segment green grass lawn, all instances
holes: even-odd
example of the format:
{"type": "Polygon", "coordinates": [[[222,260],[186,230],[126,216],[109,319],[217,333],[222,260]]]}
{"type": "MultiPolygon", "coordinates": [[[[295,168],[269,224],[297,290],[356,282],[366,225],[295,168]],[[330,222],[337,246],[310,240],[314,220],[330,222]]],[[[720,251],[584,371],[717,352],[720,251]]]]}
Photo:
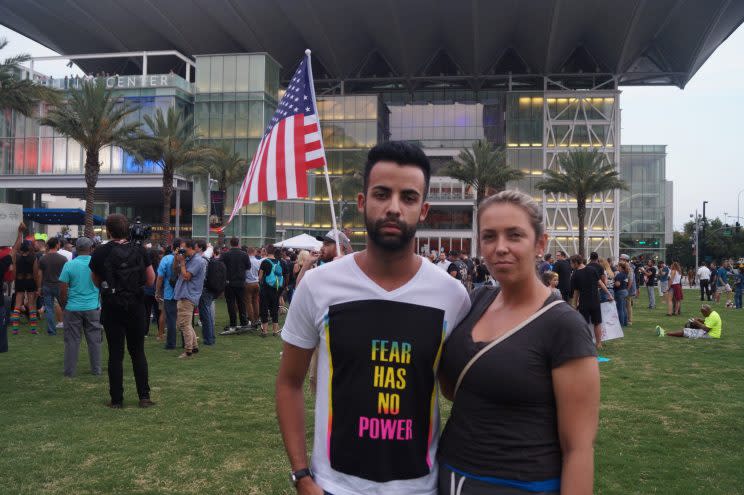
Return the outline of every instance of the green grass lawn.
{"type": "MultiPolygon", "coordinates": [[[[219,337],[216,347],[204,349],[194,360],[181,361],[152,337],[146,343],[153,399],[158,407],[144,410],[137,408],[131,365],[125,357],[125,410],[110,410],[103,405],[109,399],[104,360],[104,377],[87,375],[87,354],[83,345],[76,379],[62,378],[62,336],[30,335],[27,330],[16,336],[10,335],[10,352],[0,355],[0,493],[19,494],[58,493],[212,493],[291,494],[286,461],[274,413],[273,386],[281,344],[277,338],[248,335],[219,337]]],[[[717,306],[723,317],[723,338],[718,342],[654,337],[653,327],[659,321],[666,329],[680,328],[688,316],[698,316],[699,298],[687,290],[682,317],[666,317],[664,309],[646,310],[645,297],[637,303],[633,326],[627,329],[625,339],[608,343],[601,354],[613,360],[601,364],[602,382],[601,424],[596,447],[596,492],[606,494],[744,494],[744,311],[733,311],[717,306]]],[[[224,300],[219,300],[218,328],[225,324],[224,300]]]]}

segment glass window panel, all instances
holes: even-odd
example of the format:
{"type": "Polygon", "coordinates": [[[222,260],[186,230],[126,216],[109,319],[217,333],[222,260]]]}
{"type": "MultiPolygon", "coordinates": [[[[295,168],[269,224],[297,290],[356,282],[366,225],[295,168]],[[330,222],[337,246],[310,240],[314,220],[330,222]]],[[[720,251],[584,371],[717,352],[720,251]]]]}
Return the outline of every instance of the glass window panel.
{"type": "Polygon", "coordinates": [[[106,174],[111,172],[111,147],[109,146],[101,148],[99,155],[99,160],[101,164],[100,172],[106,174]]]}
{"type": "Polygon", "coordinates": [[[227,92],[236,92],[236,56],[225,56],[223,59],[223,86],[222,91],[227,92]]]}
{"type": "Polygon", "coordinates": [[[53,138],[48,137],[46,138],[41,138],[40,149],[41,154],[40,159],[40,173],[51,173],[53,170],[53,163],[52,163],[54,147],[54,142],[53,138]]]}
{"type": "Polygon", "coordinates": [[[204,138],[209,136],[209,103],[205,102],[199,102],[195,104],[195,132],[198,137],[204,138]]]}
{"type": "Polygon", "coordinates": [[[222,79],[223,75],[223,57],[216,56],[218,57],[212,57],[211,65],[210,78],[210,92],[215,93],[219,93],[223,91],[223,83],[222,79]]]}
{"type": "Polygon", "coordinates": [[[23,174],[27,173],[25,166],[25,146],[24,139],[20,138],[13,139],[14,149],[14,156],[13,165],[15,174],[23,174]]]}
{"type": "Polygon", "coordinates": [[[236,104],[233,102],[224,102],[223,106],[222,125],[223,123],[222,132],[222,138],[234,138],[236,133],[235,130],[236,126],[235,122],[236,114],[236,104]]]}
{"type": "Polygon", "coordinates": [[[82,173],[81,145],[72,139],[68,139],[68,143],[67,152],[68,160],[67,173],[82,173]]]}
{"type": "Polygon", "coordinates": [[[111,155],[111,173],[122,173],[122,167],[123,153],[122,149],[118,147],[113,147],[111,155]]]}
{"type": "Polygon", "coordinates": [[[249,134],[249,125],[250,113],[249,111],[250,103],[246,101],[242,101],[236,103],[236,117],[235,136],[239,138],[246,138],[249,134]]]}
{"type": "Polygon", "coordinates": [[[209,136],[211,138],[220,138],[222,130],[222,102],[211,102],[209,105],[209,119],[210,117],[209,136]]]}
{"type": "Polygon", "coordinates": [[[249,92],[249,72],[250,55],[240,55],[236,57],[236,79],[235,90],[238,92],[249,92]]]}
{"type": "Polygon", "coordinates": [[[260,101],[252,101],[249,103],[247,123],[248,121],[248,132],[247,136],[251,138],[262,138],[265,127],[264,122],[264,103],[260,101]]]}
{"type": "Polygon", "coordinates": [[[36,174],[38,170],[38,165],[37,161],[38,157],[38,138],[27,139],[24,140],[25,151],[24,154],[24,174],[36,174]]]}
{"type": "Polygon", "coordinates": [[[53,170],[54,173],[66,173],[67,153],[67,138],[59,137],[54,138],[53,170]]]}
{"type": "Polygon", "coordinates": [[[196,91],[204,93],[210,91],[211,58],[207,57],[198,57],[196,63],[196,91]]]}
{"type": "Polygon", "coordinates": [[[265,87],[265,57],[262,55],[250,55],[250,67],[248,91],[255,92],[264,91],[265,87]]]}

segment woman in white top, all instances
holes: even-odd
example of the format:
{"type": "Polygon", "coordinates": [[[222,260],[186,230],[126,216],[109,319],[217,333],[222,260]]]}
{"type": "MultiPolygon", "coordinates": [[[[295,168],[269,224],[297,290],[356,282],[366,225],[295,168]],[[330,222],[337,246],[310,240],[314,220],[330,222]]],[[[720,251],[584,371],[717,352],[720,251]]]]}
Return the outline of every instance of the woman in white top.
{"type": "Polygon", "coordinates": [[[681,302],[683,298],[682,286],[681,282],[682,274],[679,263],[675,261],[672,263],[670,277],[671,285],[670,290],[672,294],[673,306],[673,315],[680,315],[681,311],[681,302]]]}

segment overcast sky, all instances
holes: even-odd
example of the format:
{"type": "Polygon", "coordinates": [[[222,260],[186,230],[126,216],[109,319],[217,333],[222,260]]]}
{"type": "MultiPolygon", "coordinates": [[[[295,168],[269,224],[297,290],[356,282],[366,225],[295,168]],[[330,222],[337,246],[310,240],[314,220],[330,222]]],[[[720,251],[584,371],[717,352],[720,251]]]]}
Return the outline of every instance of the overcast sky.
{"type": "MultiPolygon", "coordinates": [[[[620,99],[622,114],[622,144],[666,144],[668,153],[666,164],[667,179],[674,181],[674,227],[679,230],[696,208],[702,213],[702,201],[709,201],[706,212],[709,217],[719,217],[724,221],[724,213],[728,213],[730,223],[737,214],[737,193],[744,189],[744,163],[740,162],[737,146],[744,140],[744,126],[740,117],[744,116],[744,43],[744,28],[740,27],[729,39],[725,41],[696,74],[684,90],[673,87],[623,87],[620,99]]],[[[10,43],[0,56],[5,57],[18,53],[28,53],[34,56],[57,55],[50,50],[0,25],[0,38],[7,38],[10,43]]],[[[34,68],[43,73],[59,77],[80,72],[61,61],[38,63],[34,68]]],[[[744,194],[743,192],[740,215],[744,216],[744,194]]]]}

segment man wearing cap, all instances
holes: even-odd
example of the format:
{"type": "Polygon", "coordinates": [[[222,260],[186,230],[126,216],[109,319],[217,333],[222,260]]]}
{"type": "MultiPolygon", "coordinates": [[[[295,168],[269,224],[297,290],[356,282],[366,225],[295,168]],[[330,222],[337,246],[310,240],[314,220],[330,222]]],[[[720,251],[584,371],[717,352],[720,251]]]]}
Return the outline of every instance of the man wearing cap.
{"type": "Polygon", "coordinates": [[[80,237],[76,243],[77,257],[63,265],[59,278],[59,294],[60,302],[64,310],[63,316],[64,326],[64,376],[73,377],[76,372],[81,336],[84,332],[87,343],[91,373],[95,375],[101,375],[101,369],[102,325],[100,319],[99,290],[94,284],[91,275],[90,263],[93,241],[86,237],[80,237]]]}
{"type": "Polygon", "coordinates": [[[323,236],[317,236],[316,239],[324,243],[321,249],[320,254],[319,266],[336,258],[352,251],[350,241],[347,235],[337,229],[333,229],[323,236]],[[341,252],[339,253],[336,247],[336,234],[341,247],[341,252]]]}
{"type": "Polygon", "coordinates": [[[313,253],[306,258],[297,276],[295,287],[299,285],[306,272],[316,266],[321,266],[332,261],[339,256],[345,254],[351,253],[352,251],[349,238],[342,232],[336,229],[332,229],[323,236],[316,236],[316,240],[321,241],[323,244],[317,254],[313,253]],[[340,255],[336,247],[336,235],[337,233],[339,242],[342,248],[340,255]]]}

